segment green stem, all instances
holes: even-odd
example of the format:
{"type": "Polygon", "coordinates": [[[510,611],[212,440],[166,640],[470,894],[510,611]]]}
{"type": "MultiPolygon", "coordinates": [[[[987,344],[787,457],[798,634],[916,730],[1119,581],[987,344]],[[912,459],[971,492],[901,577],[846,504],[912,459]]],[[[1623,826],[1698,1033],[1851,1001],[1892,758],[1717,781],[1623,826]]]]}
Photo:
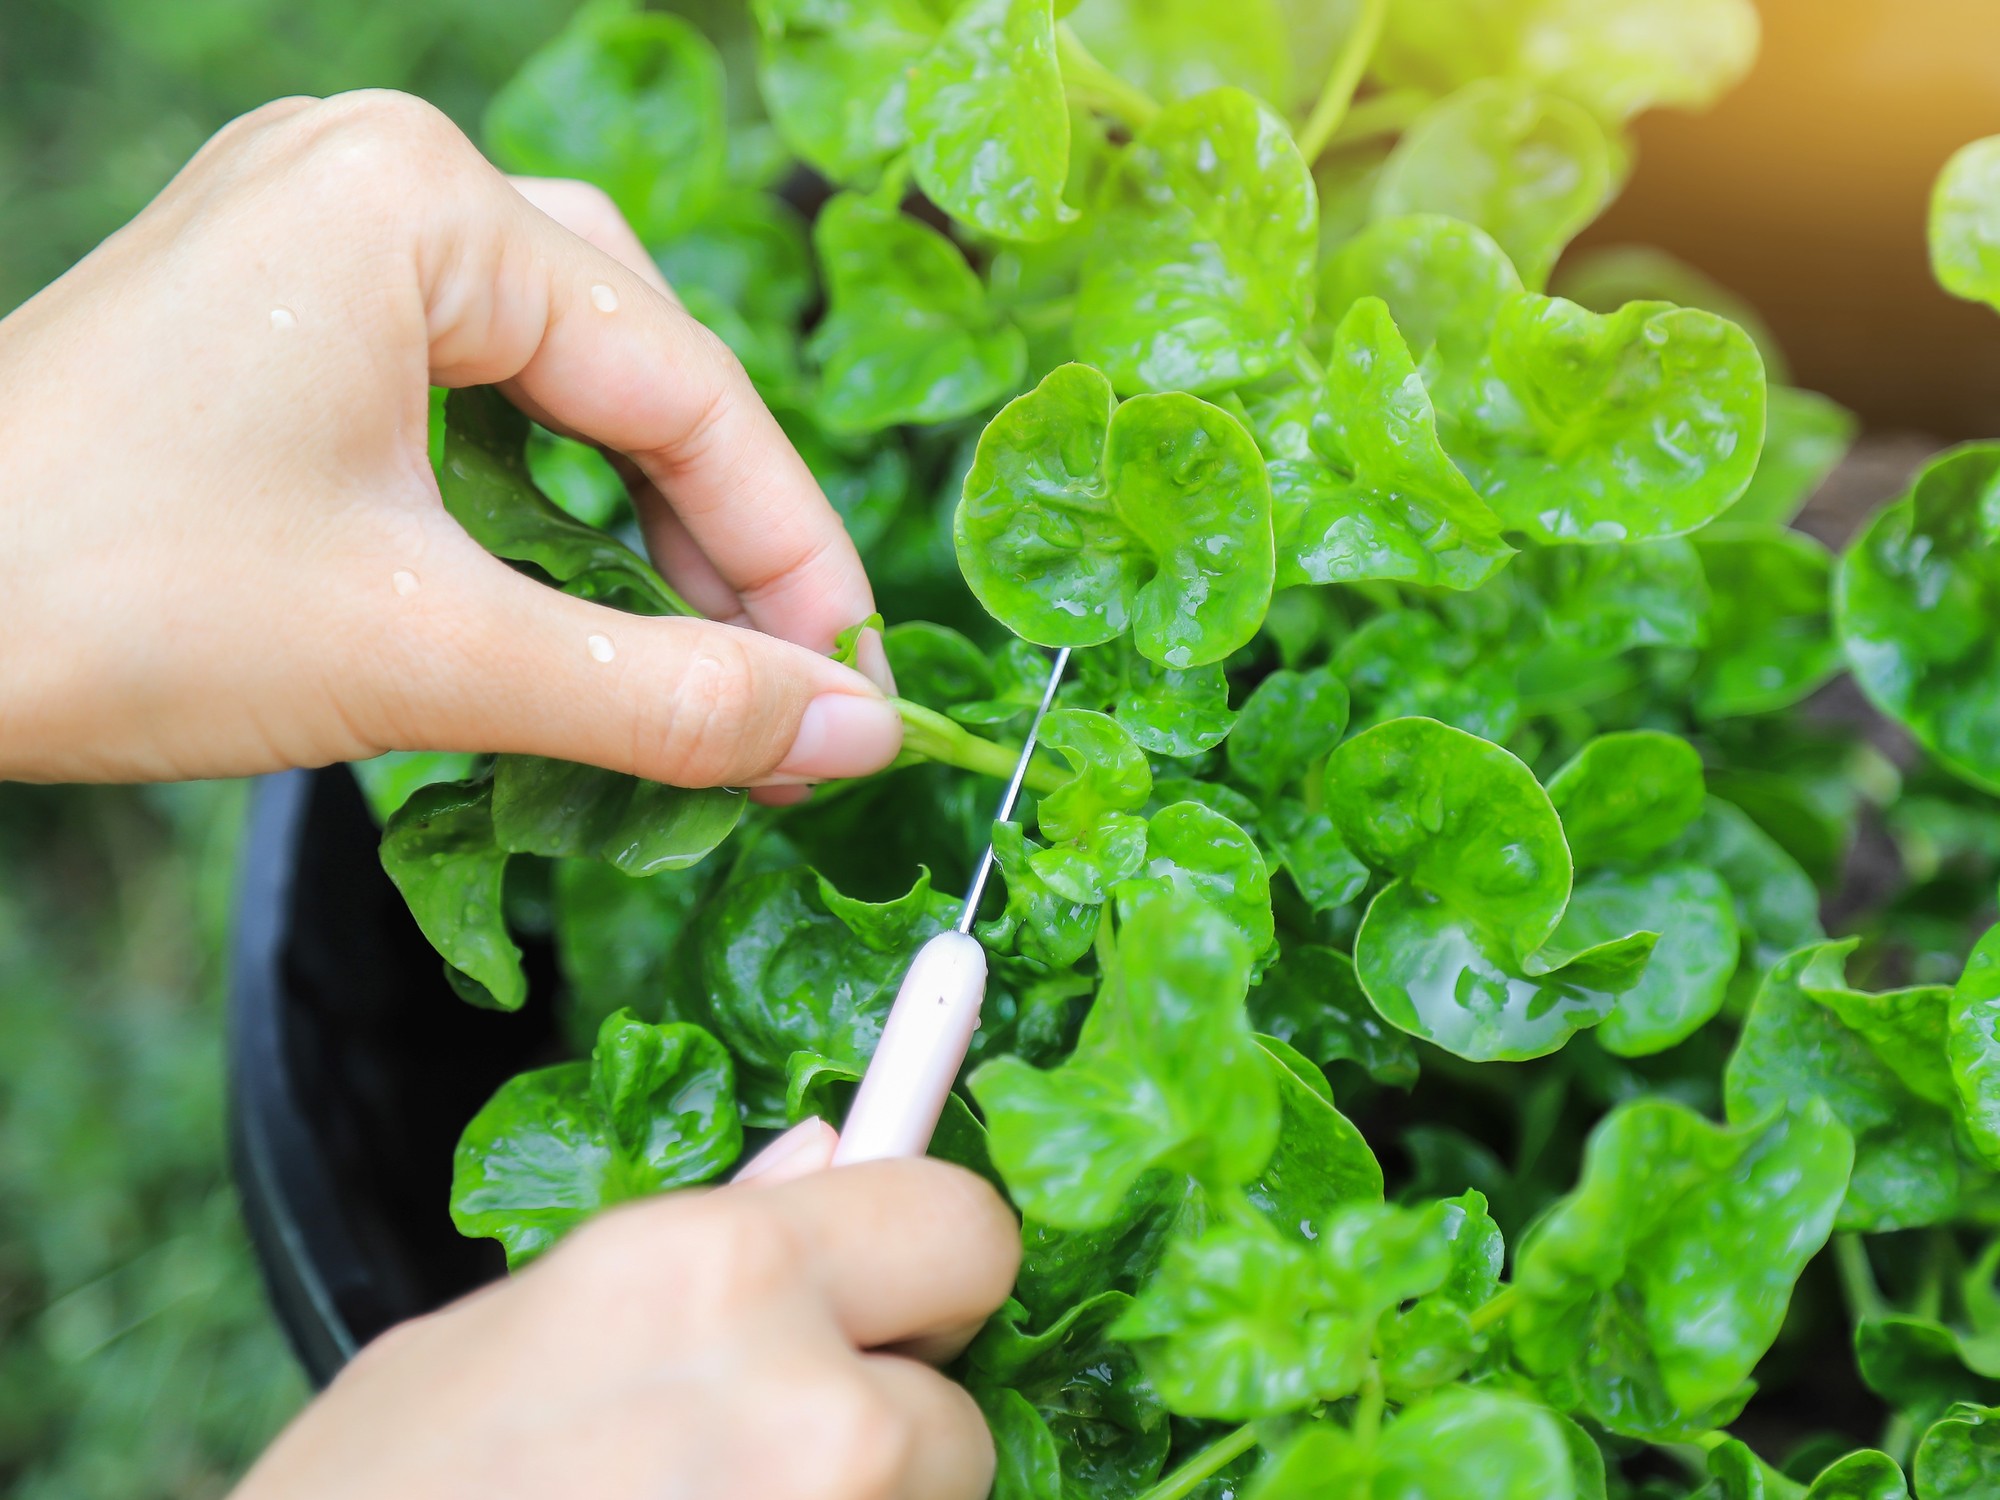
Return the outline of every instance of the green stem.
{"type": "Polygon", "coordinates": [[[1853,1232],[1834,1235],[1833,1246],[1836,1264],[1851,1318],[1856,1321],[1883,1317],[1890,1309],[1879,1288],[1862,1238],[1853,1232]]]}
{"type": "Polygon", "coordinates": [[[1100,104],[1122,117],[1136,129],[1145,127],[1161,112],[1161,106],[1144,91],[1116,74],[1095,57],[1067,23],[1059,23],[1056,29],[1057,52],[1063,78],[1068,90],[1086,102],[1100,104]]]}
{"type": "Polygon", "coordinates": [[[1298,138],[1298,148],[1308,163],[1314,162],[1325,151],[1345,121],[1356,90],[1379,41],[1387,12],[1388,0],[1363,0],[1362,11],[1344,42],[1322,94],[1298,138]]]}
{"type": "Polygon", "coordinates": [[[1482,1331],[1505,1318],[1513,1309],[1519,1300],[1520,1294],[1518,1286],[1508,1285],[1470,1314],[1470,1326],[1474,1332],[1482,1331]]]}
{"type": "Polygon", "coordinates": [[[1353,103],[1328,144],[1330,149],[1359,143],[1383,136],[1399,134],[1410,126],[1433,101],[1429,92],[1417,89],[1401,89],[1382,92],[1353,103]]]}
{"type": "Polygon", "coordinates": [[[1246,1425],[1230,1433],[1195,1455],[1173,1472],[1142,1493],[1136,1500],[1180,1500],[1194,1491],[1206,1480],[1256,1445],[1257,1439],[1254,1426],[1246,1425]]]}
{"type": "Polygon", "coordinates": [[[1316,389],[1324,383],[1326,376],[1325,367],[1304,344],[1300,343],[1294,346],[1293,357],[1294,370],[1305,384],[1316,389]]]}
{"type": "MultiPolygon", "coordinates": [[[[1005,780],[1012,776],[1020,757],[1020,748],[982,739],[944,715],[899,697],[892,700],[905,725],[903,754],[1005,780]]],[[[1045,761],[1031,760],[1024,786],[1042,796],[1065,784],[1071,778],[1045,761]]]]}
{"type": "Polygon", "coordinates": [[[869,196],[876,207],[892,212],[899,210],[908,192],[913,173],[913,158],[909,152],[904,152],[891,159],[884,167],[881,179],[869,196]]]}
{"type": "Polygon", "coordinates": [[[1370,1360],[1358,1393],[1352,1427],[1354,1435],[1366,1448],[1372,1448],[1379,1435],[1386,1404],[1386,1397],[1379,1362],[1370,1360]]]}

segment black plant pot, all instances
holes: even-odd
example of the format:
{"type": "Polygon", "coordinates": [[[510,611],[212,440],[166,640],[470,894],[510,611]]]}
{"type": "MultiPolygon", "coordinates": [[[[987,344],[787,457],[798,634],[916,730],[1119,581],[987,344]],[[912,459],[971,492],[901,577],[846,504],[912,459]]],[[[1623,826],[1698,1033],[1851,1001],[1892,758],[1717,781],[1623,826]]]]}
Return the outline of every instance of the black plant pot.
{"type": "Polygon", "coordinates": [[[458,1236],[446,1212],[453,1150],[463,1126],[505,1078],[557,1055],[551,953],[528,949],[531,1001],[518,1015],[478,1011],[458,999],[377,858],[378,829],[346,767],[265,777],[256,787],[236,916],[229,1029],[231,1156],[253,1244],[277,1314],[311,1379],[323,1385],[364,1344],[398,1321],[435,1309],[504,1272],[498,1247],[458,1236]]]}

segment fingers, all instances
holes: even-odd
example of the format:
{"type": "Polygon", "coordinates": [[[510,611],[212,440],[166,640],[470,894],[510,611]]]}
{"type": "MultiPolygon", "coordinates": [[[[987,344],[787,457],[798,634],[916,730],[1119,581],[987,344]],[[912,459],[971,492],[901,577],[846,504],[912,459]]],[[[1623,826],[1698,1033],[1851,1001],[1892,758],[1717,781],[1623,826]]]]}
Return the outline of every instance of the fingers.
{"type": "Polygon", "coordinates": [[[885,1492],[904,1500],[984,1500],[992,1483],[996,1461],[990,1431],[974,1400],[962,1387],[925,1365],[894,1355],[863,1355],[866,1376],[898,1418],[900,1445],[899,1481],[885,1492]]]}
{"type": "Polygon", "coordinates": [[[769,1187],[792,1181],[830,1167],[839,1136],[832,1125],[813,1116],[782,1134],[736,1173],[732,1183],[739,1185],[754,1183],[769,1187]]]}
{"type": "MultiPolygon", "coordinates": [[[[422,270],[430,319],[432,378],[442,384],[503,383],[532,413],[630,456],[672,510],[756,627],[824,652],[838,633],[874,611],[865,572],[837,514],[728,349],[660,290],[658,281],[565,230],[493,172],[490,192],[476,196],[422,270]]],[[[645,505],[648,528],[665,529],[664,506],[645,505]]]]}
{"type": "Polygon", "coordinates": [[[386,590],[383,650],[398,654],[377,677],[397,698],[384,706],[376,737],[383,745],[535,754],[590,764],[687,787],[793,785],[872,774],[894,759],[903,737],[899,714],[867,679],[809,650],[751,631],[701,620],[634,616],[562,594],[522,576],[467,543],[451,561],[427,569],[408,593],[386,590]]]}
{"type": "Polygon", "coordinates": [[[666,279],[609,195],[591,184],[572,179],[511,176],[507,180],[523,198],[562,227],[620,263],[679,305],[666,279]]]}
{"type": "Polygon", "coordinates": [[[1018,1266],[1020,1234],[1012,1213],[988,1184],[962,1169],[929,1159],[868,1163],[815,1174],[753,1194],[757,1210],[776,1216],[790,1241],[810,1252],[805,1263],[840,1330],[858,1348],[875,1348],[953,1333],[980,1322],[1007,1298],[1018,1266]]]}

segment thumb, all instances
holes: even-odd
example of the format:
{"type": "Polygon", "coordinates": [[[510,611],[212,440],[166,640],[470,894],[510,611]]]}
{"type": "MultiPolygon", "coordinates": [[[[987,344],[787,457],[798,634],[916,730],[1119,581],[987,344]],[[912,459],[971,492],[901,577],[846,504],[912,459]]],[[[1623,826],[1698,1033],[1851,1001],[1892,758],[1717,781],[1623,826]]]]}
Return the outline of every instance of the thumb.
{"type": "Polygon", "coordinates": [[[886,767],[900,750],[903,726],[896,710],[869,679],[802,647],[752,630],[698,619],[641,617],[570,597],[479,553],[398,601],[401,640],[421,645],[406,670],[387,673],[402,701],[389,706],[394,738],[405,748],[527,753],[595,765],[667,784],[691,787],[795,785],[871,774],[886,767]]]}

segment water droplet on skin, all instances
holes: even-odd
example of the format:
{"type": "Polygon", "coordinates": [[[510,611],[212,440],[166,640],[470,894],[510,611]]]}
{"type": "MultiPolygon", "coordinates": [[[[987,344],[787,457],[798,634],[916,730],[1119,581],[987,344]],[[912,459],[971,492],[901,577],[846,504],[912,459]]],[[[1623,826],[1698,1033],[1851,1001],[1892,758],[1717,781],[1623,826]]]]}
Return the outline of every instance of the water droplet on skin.
{"type": "Polygon", "coordinates": [[[417,592],[420,586],[419,580],[413,572],[406,570],[397,570],[392,575],[392,586],[399,596],[408,597],[417,592]]]}
{"type": "Polygon", "coordinates": [[[607,636],[600,634],[591,634],[586,641],[587,649],[592,658],[601,663],[609,663],[615,658],[615,648],[612,642],[607,636]]]}
{"type": "Polygon", "coordinates": [[[592,303],[600,311],[608,314],[617,311],[619,304],[619,299],[615,290],[609,285],[600,283],[592,286],[590,293],[592,303]]]}
{"type": "Polygon", "coordinates": [[[280,306],[272,309],[269,315],[270,323],[274,330],[285,331],[297,327],[297,317],[289,308],[280,306]]]}

